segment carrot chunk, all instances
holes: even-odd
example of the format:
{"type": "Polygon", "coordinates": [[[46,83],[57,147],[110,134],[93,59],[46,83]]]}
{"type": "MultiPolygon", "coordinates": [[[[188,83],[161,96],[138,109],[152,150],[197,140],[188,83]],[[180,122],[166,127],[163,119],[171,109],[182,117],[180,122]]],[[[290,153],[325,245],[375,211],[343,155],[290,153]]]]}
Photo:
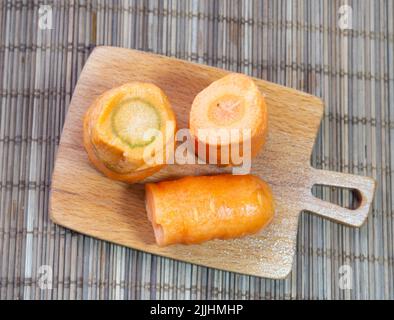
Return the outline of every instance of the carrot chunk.
{"type": "Polygon", "coordinates": [[[274,213],[274,204],[271,190],[265,182],[253,175],[236,176],[227,175],[186,177],[178,180],[146,184],[146,206],[148,217],[152,224],[157,244],[163,246],[179,243],[188,244],[195,244],[214,239],[226,239],[240,237],[258,232],[272,220],[274,213]]]}
{"type": "Polygon", "coordinates": [[[207,161],[212,154],[217,161],[218,165],[238,165],[241,163],[234,163],[231,152],[236,146],[240,156],[245,156],[250,155],[251,158],[255,157],[265,143],[267,132],[267,109],[264,98],[255,84],[252,79],[244,75],[234,73],[226,76],[212,83],[195,97],[191,108],[189,124],[191,134],[195,141],[195,151],[197,155],[207,161]],[[239,134],[234,136],[234,132],[239,134]]]}
{"type": "Polygon", "coordinates": [[[84,123],[84,145],[90,160],[95,167],[109,178],[130,183],[140,181],[158,171],[164,166],[165,158],[160,162],[153,158],[161,150],[163,155],[170,140],[174,138],[175,128],[175,117],[170,104],[163,91],[152,83],[132,82],[107,91],[96,99],[85,114],[84,123]]]}

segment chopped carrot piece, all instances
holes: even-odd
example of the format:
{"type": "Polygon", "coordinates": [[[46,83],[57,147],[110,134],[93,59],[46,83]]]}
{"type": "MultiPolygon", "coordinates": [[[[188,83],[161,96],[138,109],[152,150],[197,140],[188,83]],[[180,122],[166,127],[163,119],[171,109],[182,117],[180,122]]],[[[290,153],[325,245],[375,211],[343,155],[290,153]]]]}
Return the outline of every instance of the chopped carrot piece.
{"type": "Polygon", "coordinates": [[[192,105],[189,124],[191,133],[195,140],[195,150],[197,155],[208,160],[210,153],[214,152],[215,159],[219,165],[235,164],[231,156],[232,149],[236,145],[240,156],[243,156],[247,149],[251,158],[255,157],[263,146],[265,142],[267,131],[267,109],[264,98],[252,79],[244,75],[234,73],[226,76],[214,82],[198,94],[195,98],[192,105]],[[240,135],[231,135],[234,130],[240,135]],[[223,154],[227,155],[226,159],[223,158],[223,154]],[[243,133],[249,131],[249,134],[243,133]]]}
{"type": "Polygon", "coordinates": [[[149,83],[131,82],[108,91],[96,99],[85,114],[84,123],[84,145],[90,160],[97,169],[111,179],[132,183],[142,180],[160,170],[164,164],[164,158],[160,164],[155,161],[149,161],[156,155],[158,150],[163,150],[162,155],[166,154],[164,150],[170,140],[174,138],[175,128],[175,117],[170,104],[163,91],[155,85],[149,83]],[[172,124],[169,131],[168,124],[172,124]]]}
{"type": "Polygon", "coordinates": [[[203,176],[187,177],[177,180],[146,184],[146,206],[148,217],[152,224],[157,244],[161,246],[179,243],[188,244],[195,244],[214,239],[226,239],[244,236],[258,232],[272,220],[274,213],[274,204],[271,190],[266,183],[256,176],[250,175],[239,176],[231,175],[220,175],[216,176],[203,176]]]}

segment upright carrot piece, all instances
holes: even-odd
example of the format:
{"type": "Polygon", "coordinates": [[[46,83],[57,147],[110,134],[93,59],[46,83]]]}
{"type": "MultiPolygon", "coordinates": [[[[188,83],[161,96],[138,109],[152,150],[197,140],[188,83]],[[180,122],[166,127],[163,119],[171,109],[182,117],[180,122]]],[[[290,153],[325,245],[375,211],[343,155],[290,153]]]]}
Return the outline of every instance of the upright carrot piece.
{"type": "Polygon", "coordinates": [[[234,164],[231,157],[231,151],[237,144],[240,156],[244,155],[243,150],[249,150],[251,158],[255,157],[265,142],[267,131],[267,109],[264,98],[255,84],[252,79],[244,75],[234,73],[226,76],[212,83],[195,97],[191,108],[189,124],[191,135],[194,137],[196,146],[196,153],[199,157],[206,156],[205,159],[208,161],[210,153],[215,152],[214,157],[219,165],[234,164]],[[238,130],[240,134],[236,137],[229,138],[231,130],[238,130]],[[243,134],[243,130],[250,130],[250,136],[243,134]],[[227,159],[223,159],[222,152],[227,151],[227,159]],[[222,136],[226,131],[228,130],[229,136],[222,136]],[[216,141],[212,141],[212,137],[218,135],[216,141]],[[210,134],[206,134],[208,129],[210,134]]]}
{"type": "Polygon", "coordinates": [[[84,146],[93,165],[109,178],[126,182],[133,183],[148,177],[162,168],[164,160],[159,164],[154,157],[158,149],[165,155],[165,149],[170,140],[174,138],[175,126],[175,117],[167,97],[161,89],[151,83],[131,82],[106,92],[96,99],[85,114],[84,123],[84,146]]]}

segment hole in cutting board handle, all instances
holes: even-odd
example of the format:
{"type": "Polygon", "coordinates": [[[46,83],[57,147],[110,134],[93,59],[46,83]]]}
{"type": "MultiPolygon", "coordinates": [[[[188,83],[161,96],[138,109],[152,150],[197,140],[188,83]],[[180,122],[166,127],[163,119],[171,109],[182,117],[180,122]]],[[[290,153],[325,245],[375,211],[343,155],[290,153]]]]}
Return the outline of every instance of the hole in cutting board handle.
{"type": "Polygon", "coordinates": [[[357,210],[361,206],[362,196],[359,190],[352,188],[341,187],[322,184],[314,184],[311,189],[312,195],[317,198],[337,205],[350,210],[357,210]],[[344,202],[349,204],[347,205],[343,205],[344,202]]]}
{"type": "Polygon", "coordinates": [[[361,176],[352,174],[316,169],[312,168],[310,174],[311,188],[306,196],[304,204],[305,210],[309,211],[323,217],[354,227],[360,227],[366,220],[369,213],[374,195],[376,184],[375,180],[369,177],[361,176]],[[340,205],[345,198],[345,204],[349,199],[350,209],[340,205]],[[323,195],[326,200],[322,200],[323,195]]]}

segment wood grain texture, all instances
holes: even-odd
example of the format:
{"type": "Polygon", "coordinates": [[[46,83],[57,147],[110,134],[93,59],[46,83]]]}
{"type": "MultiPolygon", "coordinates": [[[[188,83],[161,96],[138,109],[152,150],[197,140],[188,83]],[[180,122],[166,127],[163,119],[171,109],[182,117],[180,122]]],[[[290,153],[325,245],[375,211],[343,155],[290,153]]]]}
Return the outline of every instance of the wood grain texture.
{"type": "MultiPolygon", "coordinates": [[[[366,220],[373,197],[375,184],[373,179],[346,174],[315,170],[310,164],[310,156],[323,111],[323,103],[318,98],[299,91],[256,79],[256,83],[265,95],[269,113],[269,135],[263,151],[253,162],[252,172],[267,181],[272,188],[276,203],[276,214],[272,224],[258,235],[229,241],[211,241],[201,245],[187,246],[179,245],[160,248],[155,245],[153,232],[145,213],[143,184],[128,185],[107,179],[92,167],[82,146],[82,118],[91,101],[105,90],[132,80],[152,82],[162,88],[168,96],[176,113],[179,128],[187,127],[189,110],[194,96],[213,81],[225,75],[228,71],[132,50],[99,46],[92,53],[85,66],[75,89],[63,131],[52,180],[50,214],[53,221],[63,226],[101,239],[164,256],[211,267],[242,273],[278,279],[286,277],[291,269],[295,248],[299,214],[303,210],[308,210],[339,222],[358,227],[366,220]],[[345,209],[312,197],[311,190],[314,184],[330,185],[358,189],[361,197],[360,206],[355,210],[345,209]]],[[[152,177],[149,181],[188,175],[220,173],[230,170],[213,166],[191,165],[182,166],[171,165],[152,177]]]]}

